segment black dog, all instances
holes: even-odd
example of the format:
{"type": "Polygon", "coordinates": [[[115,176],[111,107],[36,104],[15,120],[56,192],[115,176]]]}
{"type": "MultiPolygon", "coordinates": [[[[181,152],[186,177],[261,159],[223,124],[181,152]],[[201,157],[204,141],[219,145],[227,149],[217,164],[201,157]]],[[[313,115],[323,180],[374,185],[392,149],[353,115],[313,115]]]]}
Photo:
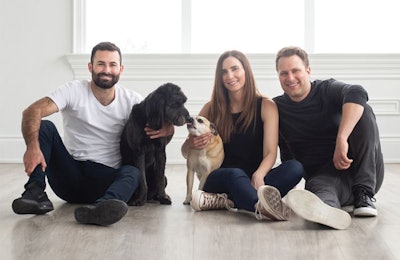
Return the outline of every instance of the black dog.
{"type": "Polygon", "coordinates": [[[183,105],[188,99],[177,85],[170,83],[166,83],[158,88],[147,96],[142,102],[133,106],[129,119],[122,133],[120,145],[123,165],[132,165],[138,168],[141,172],[141,183],[138,189],[127,203],[130,205],[141,205],[145,204],[146,200],[156,200],[163,204],[171,204],[171,198],[165,193],[166,181],[165,173],[166,155],[165,147],[169,141],[166,137],[151,139],[145,133],[144,128],[147,126],[154,130],[160,129],[164,122],[179,126],[184,125],[189,117],[189,112],[183,105]]]}

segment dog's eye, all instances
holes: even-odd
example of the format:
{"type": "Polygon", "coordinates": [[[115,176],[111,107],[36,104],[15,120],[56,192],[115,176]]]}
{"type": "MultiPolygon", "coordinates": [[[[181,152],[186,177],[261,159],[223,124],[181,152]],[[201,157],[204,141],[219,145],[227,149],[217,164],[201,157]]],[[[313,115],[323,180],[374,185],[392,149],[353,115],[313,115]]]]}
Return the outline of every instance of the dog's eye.
{"type": "Polygon", "coordinates": [[[197,119],[197,122],[199,123],[203,123],[205,122],[201,119],[197,119]]]}

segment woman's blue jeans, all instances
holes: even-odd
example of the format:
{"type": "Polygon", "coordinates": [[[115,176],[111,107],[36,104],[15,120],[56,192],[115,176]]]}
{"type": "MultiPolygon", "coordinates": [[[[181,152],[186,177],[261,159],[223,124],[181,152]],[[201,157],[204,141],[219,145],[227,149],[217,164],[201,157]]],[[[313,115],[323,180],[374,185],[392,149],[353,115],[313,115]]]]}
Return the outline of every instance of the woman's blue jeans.
{"type": "MultiPolygon", "coordinates": [[[[257,191],[251,184],[251,180],[247,174],[242,170],[238,168],[219,168],[211,173],[208,177],[203,189],[204,191],[212,193],[226,193],[230,199],[234,202],[235,208],[251,211],[255,210],[254,206],[258,200],[257,191]]],[[[304,170],[302,164],[295,160],[289,160],[282,163],[267,174],[264,179],[265,184],[276,187],[280,191],[282,198],[293,188],[298,184],[303,176],[304,170]]]]}
{"type": "Polygon", "coordinates": [[[42,120],[39,133],[39,140],[41,149],[47,164],[46,172],[43,172],[41,166],[37,166],[31,175],[25,187],[30,183],[35,182],[44,189],[46,185],[45,176],[47,176],[48,183],[56,195],[67,202],[78,203],[92,203],[99,201],[110,199],[117,199],[127,202],[139,185],[140,181],[140,171],[135,167],[128,165],[123,166],[117,169],[98,163],[90,161],[78,161],[72,158],[65,147],[59,134],[55,126],[52,122],[46,120],[42,120]]]}

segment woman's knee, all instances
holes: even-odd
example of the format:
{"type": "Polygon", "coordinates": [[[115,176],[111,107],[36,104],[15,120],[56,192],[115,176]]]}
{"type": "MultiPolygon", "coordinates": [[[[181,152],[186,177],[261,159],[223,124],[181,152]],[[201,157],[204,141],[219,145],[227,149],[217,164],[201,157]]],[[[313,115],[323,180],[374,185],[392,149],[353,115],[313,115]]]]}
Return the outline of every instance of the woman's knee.
{"type": "Polygon", "coordinates": [[[210,192],[229,192],[233,187],[237,185],[241,185],[241,184],[244,179],[249,180],[249,178],[246,173],[242,170],[238,168],[219,168],[211,173],[208,177],[204,186],[204,190],[210,192]]]}
{"type": "Polygon", "coordinates": [[[282,163],[286,169],[285,170],[290,172],[293,175],[299,176],[303,177],[304,173],[304,168],[302,164],[298,161],[294,159],[293,159],[291,160],[290,160],[282,162],[282,163]]]}
{"type": "Polygon", "coordinates": [[[248,177],[248,176],[242,169],[238,168],[232,168],[231,171],[231,175],[233,179],[246,177],[247,179],[248,177]]]}
{"type": "Polygon", "coordinates": [[[208,177],[208,179],[214,179],[212,178],[219,179],[223,179],[225,180],[230,179],[234,179],[243,177],[247,177],[247,175],[242,169],[238,168],[219,168],[211,173],[208,177]]]}

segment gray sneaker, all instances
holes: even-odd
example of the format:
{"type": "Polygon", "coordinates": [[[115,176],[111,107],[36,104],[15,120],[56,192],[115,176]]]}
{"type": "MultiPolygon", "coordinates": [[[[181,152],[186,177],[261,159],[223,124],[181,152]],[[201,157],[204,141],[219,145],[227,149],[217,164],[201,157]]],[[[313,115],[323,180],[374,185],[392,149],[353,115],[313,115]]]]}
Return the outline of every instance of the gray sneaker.
{"type": "Polygon", "coordinates": [[[255,206],[255,215],[258,220],[262,220],[263,216],[268,218],[272,220],[282,221],[286,221],[290,214],[290,210],[282,200],[279,190],[272,186],[265,185],[260,187],[257,191],[257,193],[259,200],[255,206]]]}
{"type": "Polygon", "coordinates": [[[193,192],[191,203],[190,203],[193,209],[197,211],[209,210],[224,209],[231,209],[234,207],[234,203],[230,200],[228,198],[227,194],[223,193],[221,194],[217,194],[205,192],[201,190],[197,190],[193,192]]]}
{"type": "Polygon", "coordinates": [[[289,207],[299,216],[306,220],[324,225],[336,229],[346,229],[350,226],[351,222],[351,217],[348,213],[341,209],[330,206],[322,201],[320,198],[313,193],[307,190],[294,189],[290,191],[287,195],[286,200],[289,207]]]}

